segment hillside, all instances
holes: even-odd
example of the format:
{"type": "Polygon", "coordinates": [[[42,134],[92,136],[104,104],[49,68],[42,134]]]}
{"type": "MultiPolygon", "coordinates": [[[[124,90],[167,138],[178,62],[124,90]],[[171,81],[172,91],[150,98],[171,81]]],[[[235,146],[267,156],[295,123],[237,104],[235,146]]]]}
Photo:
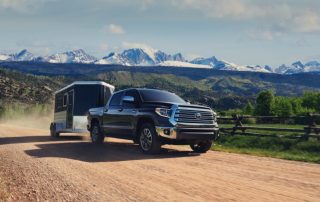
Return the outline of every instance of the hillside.
{"type": "Polygon", "coordinates": [[[111,65],[68,64],[53,64],[47,63],[38,64],[22,62],[24,63],[4,63],[0,64],[4,68],[0,70],[1,86],[0,94],[2,100],[27,103],[46,103],[51,101],[53,91],[75,80],[102,80],[115,85],[117,90],[132,87],[143,87],[163,89],[174,92],[186,99],[196,103],[204,104],[214,108],[223,110],[243,107],[249,100],[254,102],[257,93],[263,90],[270,89],[274,91],[276,95],[291,96],[297,96],[302,94],[306,91],[320,91],[320,85],[319,81],[320,75],[306,74],[284,75],[264,73],[249,72],[219,71],[200,69],[165,67],[127,67],[111,65]]]}
{"type": "Polygon", "coordinates": [[[21,73],[0,68],[0,99],[1,103],[13,103],[17,102],[27,104],[43,104],[52,102],[51,98],[54,91],[67,83],[68,79],[61,77],[56,77],[36,76],[34,75],[21,73]]]}
{"type": "Polygon", "coordinates": [[[307,91],[319,91],[320,88],[310,87],[302,85],[297,85],[289,83],[281,83],[269,81],[265,81],[264,79],[257,77],[246,77],[238,75],[216,75],[201,79],[191,79],[185,76],[178,76],[171,74],[147,73],[128,71],[109,71],[97,75],[97,78],[113,84],[119,89],[130,87],[144,87],[164,89],[174,92],[186,99],[196,103],[204,104],[217,109],[227,109],[243,107],[248,101],[254,102],[257,94],[261,91],[271,89],[278,95],[289,96],[298,96],[307,91]]]}
{"type": "Polygon", "coordinates": [[[54,76],[58,75],[71,76],[91,76],[95,77],[97,74],[105,72],[118,71],[139,72],[143,73],[170,74],[187,77],[193,80],[200,80],[212,77],[216,78],[227,77],[235,77],[243,79],[248,79],[254,82],[270,82],[276,84],[289,84],[314,88],[320,88],[320,82],[316,82],[320,79],[320,74],[314,74],[304,73],[289,75],[285,75],[269,73],[236,71],[231,71],[207,69],[192,68],[174,67],[163,66],[157,67],[142,67],[136,66],[132,67],[117,65],[106,65],[84,64],[76,64],[72,63],[68,64],[39,63],[29,62],[0,62],[0,67],[39,75],[47,75],[54,76]]]}

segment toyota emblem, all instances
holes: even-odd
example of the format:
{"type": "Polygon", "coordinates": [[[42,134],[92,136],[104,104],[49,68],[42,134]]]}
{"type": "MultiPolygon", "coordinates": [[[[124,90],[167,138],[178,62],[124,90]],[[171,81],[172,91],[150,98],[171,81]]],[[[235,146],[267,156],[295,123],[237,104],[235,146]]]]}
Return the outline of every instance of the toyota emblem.
{"type": "Polygon", "coordinates": [[[195,116],[196,119],[201,119],[201,113],[196,113],[195,116]]]}

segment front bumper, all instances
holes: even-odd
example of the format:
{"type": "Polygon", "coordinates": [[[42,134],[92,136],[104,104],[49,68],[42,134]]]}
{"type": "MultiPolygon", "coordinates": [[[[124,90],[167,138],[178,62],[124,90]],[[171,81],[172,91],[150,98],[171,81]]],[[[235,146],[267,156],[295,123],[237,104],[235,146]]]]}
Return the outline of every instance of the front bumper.
{"type": "Polygon", "coordinates": [[[178,140],[216,140],[219,135],[219,128],[217,127],[168,127],[158,126],[157,128],[156,126],[156,131],[159,136],[164,138],[178,140]]]}

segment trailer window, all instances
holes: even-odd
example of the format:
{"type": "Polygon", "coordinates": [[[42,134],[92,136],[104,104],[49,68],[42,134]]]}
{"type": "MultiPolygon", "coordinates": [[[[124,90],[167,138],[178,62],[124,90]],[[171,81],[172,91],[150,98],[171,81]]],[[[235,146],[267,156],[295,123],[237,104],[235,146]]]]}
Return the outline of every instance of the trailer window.
{"type": "Polygon", "coordinates": [[[67,104],[67,95],[66,93],[63,97],[63,106],[66,106],[67,104]]]}

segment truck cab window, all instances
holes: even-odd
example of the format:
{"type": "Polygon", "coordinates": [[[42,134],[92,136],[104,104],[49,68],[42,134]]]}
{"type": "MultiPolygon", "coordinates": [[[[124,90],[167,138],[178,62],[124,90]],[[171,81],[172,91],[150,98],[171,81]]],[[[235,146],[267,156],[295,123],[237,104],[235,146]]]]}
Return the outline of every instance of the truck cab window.
{"type": "Polygon", "coordinates": [[[134,102],[132,103],[123,102],[122,104],[124,108],[134,108],[138,107],[140,102],[140,98],[139,93],[135,90],[128,90],[127,92],[126,90],[125,96],[130,96],[134,98],[134,102]]]}
{"type": "Polygon", "coordinates": [[[120,92],[115,94],[112,96],[112,97],[109,105],[112,106],[120,106],[121,101],[123,93],[124,92],[120,92]]]}

